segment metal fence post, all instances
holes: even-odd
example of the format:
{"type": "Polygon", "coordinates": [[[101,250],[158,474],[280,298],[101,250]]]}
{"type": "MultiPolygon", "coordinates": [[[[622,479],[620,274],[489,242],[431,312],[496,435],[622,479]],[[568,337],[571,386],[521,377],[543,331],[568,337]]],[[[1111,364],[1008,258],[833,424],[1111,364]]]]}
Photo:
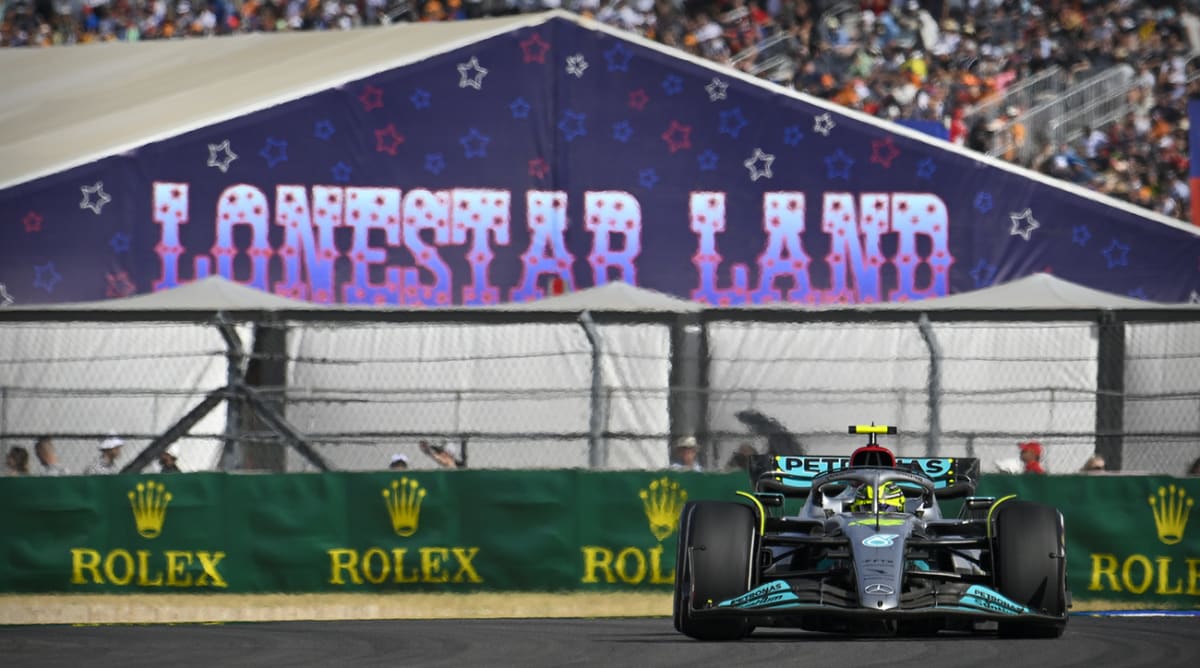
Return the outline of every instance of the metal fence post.
{"type": "Polygon", "coordinates": [[[589,311],[583,311],[578,318],[592,347],[591,364],[591,379],[588,458],[590,469],[602,468],[606,459],[603,442],[604,409],[602,367],[602,343],[601,338],[589,311]]]}
{"type": "Polygon", "coordinates": [[[928,377],[928,405],[929,427],[926,443],[925,457],[938,457],[938,443],[940,439],[941,370],[942,352],[927,314],[922,312],[918,321],[918,325],[921,335],[929,350],[930,362],[928,377]]]}

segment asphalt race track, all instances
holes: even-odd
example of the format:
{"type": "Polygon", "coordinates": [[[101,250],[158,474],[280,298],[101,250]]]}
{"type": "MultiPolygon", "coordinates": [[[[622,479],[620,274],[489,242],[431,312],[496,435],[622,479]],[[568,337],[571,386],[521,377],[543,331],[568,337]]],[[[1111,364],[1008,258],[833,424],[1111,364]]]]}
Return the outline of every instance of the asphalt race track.
{"type": "Polygon", "coordinates": [[[699,643],[675,633],[669,618],[290,622],[222,624],[66,626],[0,626],[0,664],[7,667],[24,666],[118,667],[183,665],[188,666],[503,666],[703,666],[920,666],[924,668],[969,666],[1044,667],[1073,666],[1150,666],[1164,668],[1200,665],[1200,617],[1109,617],[1073,616],[1063,638],[1055,640],[1002,640],[994,636],[943,635],[926,639],[860,638],[773,630],[759,631],[747,640],[734,643],[699,643]]]}

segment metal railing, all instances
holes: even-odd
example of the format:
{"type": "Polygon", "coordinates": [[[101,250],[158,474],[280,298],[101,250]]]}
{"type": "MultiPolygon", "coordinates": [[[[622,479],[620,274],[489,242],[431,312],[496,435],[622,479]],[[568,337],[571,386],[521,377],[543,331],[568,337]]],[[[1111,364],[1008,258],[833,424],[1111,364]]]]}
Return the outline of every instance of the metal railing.
{"type": "Polygon", "coordinates": [[[1015,162],[1028,165],[1041,148],[1050,143],[1056,146],[1066,142],[1071,133],[1078,133],[1085,127],[1093,127],[1118,118],[1129,110],[1128,93],[1134,82],[1135,71],[1129,65],[1117,65],[1039,104],[1033,106],[1001,126],[988,153],[1015,162]],[[1018,137],[1013,129],[1018,123],[1035,135],[1018,137]]]}

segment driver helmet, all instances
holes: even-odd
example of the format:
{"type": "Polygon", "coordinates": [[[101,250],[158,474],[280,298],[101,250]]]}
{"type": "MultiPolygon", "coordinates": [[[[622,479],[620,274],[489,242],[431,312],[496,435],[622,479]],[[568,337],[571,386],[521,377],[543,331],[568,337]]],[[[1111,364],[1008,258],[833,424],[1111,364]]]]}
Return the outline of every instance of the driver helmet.
{"type": "Polygon", "coordinates": [[[886,481],[877,486],[863,484],[856,492],[855,497],[851,504],[851,512],[868,512],[872,510],[873,499],[877,494],[879,501],[879,510],[885,512],[902,512],[904,508],[904,493],[896,483],[891,481],[886,481]]]}

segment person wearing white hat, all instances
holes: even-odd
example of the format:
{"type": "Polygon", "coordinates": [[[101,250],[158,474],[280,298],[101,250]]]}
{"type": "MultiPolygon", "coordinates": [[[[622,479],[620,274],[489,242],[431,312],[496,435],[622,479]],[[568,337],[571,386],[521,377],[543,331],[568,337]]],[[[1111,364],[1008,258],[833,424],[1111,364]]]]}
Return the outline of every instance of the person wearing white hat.
{"type": "Polygon", "coordinates": [[[694,436],[686,436],[679,439],[674,446],[672,460],[671,468],[676,470],[693,471],[701,471],[704,469],[698,460],[698,442],[694,436]]]}
{"type": "Polygon", "coordinates": [[[158,460],[159,464],[160,473],[178,473],[182,472],[178,465],[179,451],[178,444],[173,443],[160,453],[158,460]]]}
{"type": "Polygon", "coordinates": [[[99,444],[99,459],[84,470],[84,475],[115,474],[120,472],[116,462],[119,457],[124,441],[113,433],[99,444]]]}
{"type": "Polygon", "coordinates": [[[393,454],[389,463],[389,470],[407,470],[409,467],[409,458],[403,454],[393,454]]]}

